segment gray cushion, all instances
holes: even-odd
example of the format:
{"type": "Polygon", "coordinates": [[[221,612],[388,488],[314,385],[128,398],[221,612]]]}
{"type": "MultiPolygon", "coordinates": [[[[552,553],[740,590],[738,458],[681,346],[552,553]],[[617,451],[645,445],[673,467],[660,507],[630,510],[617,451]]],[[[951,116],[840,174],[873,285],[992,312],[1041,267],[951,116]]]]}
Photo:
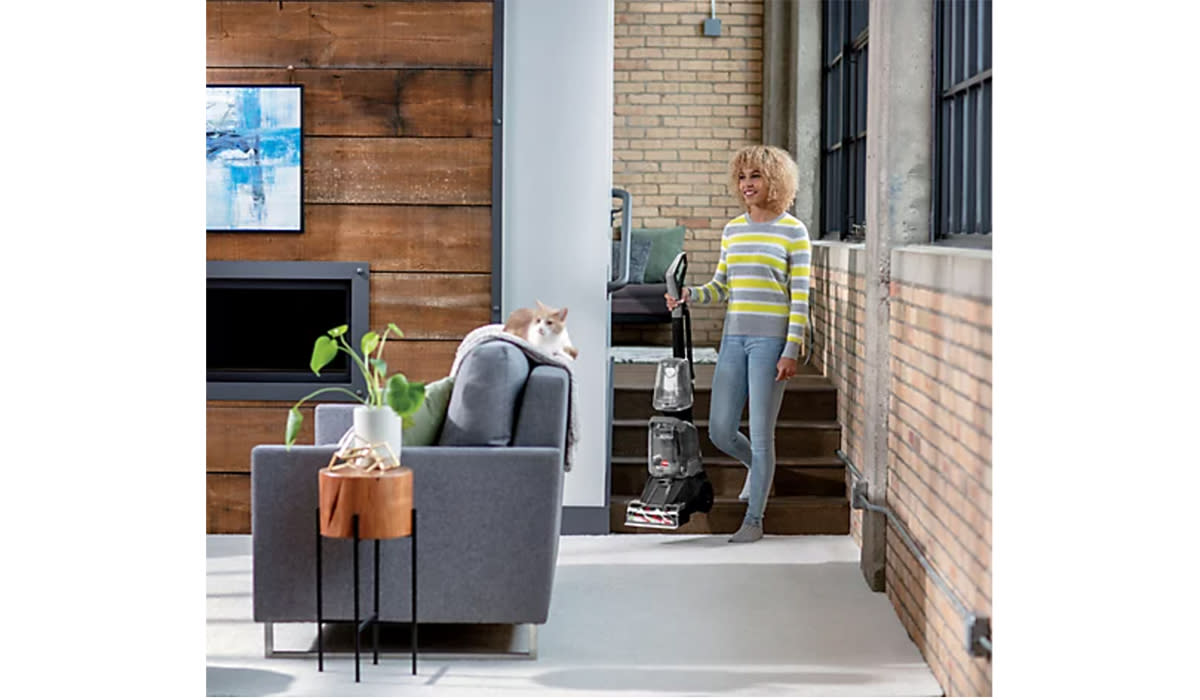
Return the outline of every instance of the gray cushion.
{"type": "Polygon", "coordinates": [[[517,405],[530,370],[528,359],[522,350],[512,344],[502,341],[490,341],[477,346],[463,359],[455,379],[449,406],[438,444],[444,446],[507,446],[511,443],[517,405]]]}
{"type": "MultiPolygon", "coordinates": [[[[639,284],[643,283],[653,244],[652,240],[645,238],[632,238],[630,245],[630,267],[628,284],[639,284]]],[[[612,241],[612,269],[615,276],[620,267],[620,241],[612,241]]]]}

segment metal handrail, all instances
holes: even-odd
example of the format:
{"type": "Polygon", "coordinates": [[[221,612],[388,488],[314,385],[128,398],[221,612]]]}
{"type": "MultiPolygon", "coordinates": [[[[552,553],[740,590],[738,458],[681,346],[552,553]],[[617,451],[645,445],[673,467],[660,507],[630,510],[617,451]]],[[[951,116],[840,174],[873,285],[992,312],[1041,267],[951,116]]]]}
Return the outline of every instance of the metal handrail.
{"type": "Polygon", "coordinates": [[[632,213],[632,196],[628,191],[620,188],[611,188],[612,197],[621,199],[622,205],[619,210],[612,210],[610,216],[620,212],[622,216],[621,231],[622,236],[619,257],[619,263],[620,275],[614,280],[609,280],[606,291],[610,294],[626,286],[629,282],[629,275],[632,235],[631,231],[632,213]]]}
{"type": "Polygon", "coordinates": [[[867,494],[867,480],[848,457],[840,448],[834,451],[851,472],[855,479],[851,494],[851,508],[875,512],[883,514],[896,530],[907,547],[936,585],[946,594],[966,624],[966,647],[973,656],[986,656],[990,658],[992,653],[990,617],[977,614],[971,611],[965,606],[943,578],[921,552],[905,526],[888,506],[879,506],[871,503],[867,494]]]}

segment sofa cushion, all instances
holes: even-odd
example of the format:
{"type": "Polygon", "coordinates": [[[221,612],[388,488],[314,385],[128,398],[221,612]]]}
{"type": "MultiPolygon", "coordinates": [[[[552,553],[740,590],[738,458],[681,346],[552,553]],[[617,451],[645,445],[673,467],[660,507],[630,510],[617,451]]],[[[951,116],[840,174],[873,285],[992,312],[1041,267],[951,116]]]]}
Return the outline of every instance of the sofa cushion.
{"type": "Polygon", "coordinates": [[[438,444],[444,446],[507,446],[511,443],[517,405],[530,370],[528,359],[522,350],[512,344],[502,341],[490,341],[477,346],[462,360],[454,381],[449,405],[438,444]]]}
{"type": "MultiPolygon", "coordinates": [[[[649,238],[633,238],[630,243],[629,284],[641,284],[644,280],[645,273],[653,243],[649,238]]],[[[619,269],[620,241],[612,241],[612,269],[614,276],[619,269]]]]}
{"type": "Polygon", "coordinates": [[[453,377],[447,377],[425,385],[426,394],[423,402],[416,412],[411,415],[412,425],[405,427],[403,431],[403,445],[408,446],[430,446],[435,444],[443,426],[455,381],[453,377]]]}
{"type": "Polygon", "coordinates": [[[681,226],[670,228],[634,228],[631,232],[634,242],[640,239],[652,241],[651,250],[642,281],[646,283],[660,283],[665,281],[665,271],[678,254],[682,251],[686,228],[681,226]]]}
{"type": "Polygon", "coordinates": [[[645,321],[653,321],[654,317],[661,321],[669,321],[671,317],[667,309],[664,295],[667,290],[665,283],[630,285],[611,293],[611,316],[619,323],[623,317],[645,317],[645,321]]]}

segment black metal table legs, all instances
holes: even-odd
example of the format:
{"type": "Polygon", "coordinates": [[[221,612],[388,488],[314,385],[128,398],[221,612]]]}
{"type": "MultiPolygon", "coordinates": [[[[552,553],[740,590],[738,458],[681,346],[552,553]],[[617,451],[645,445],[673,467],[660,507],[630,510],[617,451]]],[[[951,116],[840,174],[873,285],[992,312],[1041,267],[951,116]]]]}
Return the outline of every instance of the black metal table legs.
{"type": "MultiPolygon", "coordinates": [[[[352,515],[353,539],[353,560],[355,671],[355,681],[360,683],[360,635],[369,625],[372,629],[373,643],[373,664],[378,665],[379,654],[380,562],[380,540],[374,539],[373,579],[374,583],[374,608],[372,616],[360,623],[359,588],[359,515],[352,515]]],[[[417,521],[416,508],[411,510],[411,589],[412,615],[411,632],[412,674],[417,675],[418,626],[417,605],[417,521]]],[[[322,548],[322,536],[320,530],[320,509],[316,508],[316,583],[318,671],[323,671],[323,647],[322,548]]]]}
{"type": "Polygon", "coordinates": [[[417,509],[413,507],[411,513],[411,594],[412,598],[411,605],[412,616],[411,629],[412,675],[417,675],[417,632],[418,628],[417,601],[417,509]]]}
{"type": "Polygon", "coordinates": [[[322,554],[320,526],[320,509],[316,508],[316,590],[317,612],[317,635],[318,657],[318,672],[323,671],[323,645],[322,622],[322,554]]]}

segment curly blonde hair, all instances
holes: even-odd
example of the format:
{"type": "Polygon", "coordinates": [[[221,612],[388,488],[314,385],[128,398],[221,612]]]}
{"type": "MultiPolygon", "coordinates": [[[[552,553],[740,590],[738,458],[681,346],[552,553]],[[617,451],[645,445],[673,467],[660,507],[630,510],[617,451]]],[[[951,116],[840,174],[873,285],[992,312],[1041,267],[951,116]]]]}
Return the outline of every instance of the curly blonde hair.
{"type": "Polygon", "coordinates": [[[766,184],[764,207],[770,211],[783,212],[793,203],[798,187],[798,166],[788,152],[775,146],[755,145],[742,148],[735,153],[729,163],[730,191],[739,206],[744,207],[745,201],[738,186],[738,177],[742,169],[759,169],[766,184]]]}

